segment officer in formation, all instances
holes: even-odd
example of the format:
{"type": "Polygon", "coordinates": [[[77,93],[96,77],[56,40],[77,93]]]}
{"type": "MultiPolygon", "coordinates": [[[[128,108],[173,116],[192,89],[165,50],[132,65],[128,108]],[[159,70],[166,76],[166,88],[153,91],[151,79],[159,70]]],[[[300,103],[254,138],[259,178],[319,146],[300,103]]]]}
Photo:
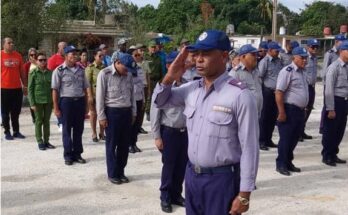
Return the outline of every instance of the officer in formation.
{"type": "Polygon", "coordinates": [[[83,152],[82,140],[82,136],[84,128],[84,119],[86,110],[87,96],[87,90],[90,86],[85,74],[85,72],[83,68],[76,64],[77,60],[77,49],[73,46],[68,46],[64,48],[65,60],[63,64],[55,69],[52,75],[52,92],[54,112],[57,117],[62,117],[63,131],[62,135],[63,141],[65,165],[72,165],[74,161],[80,163],[87,163],[81,156],[83,152]],[[60,96],[59,102],[57,101],[60,96]]]}
{"type": "Polygon", "coordinates": [[[266,56],[268,48],[268,42],[266,41],[261,41],[259,45],[258,52],[257,61],[258,63],[266,56]]]}
{"type": "Polygon", "coordinates": [[[318,40],[314,39],[308,39],[307,42],[307,47],[308,56],[307,63],[305,71],[305,73],[308,85],[309,100],[306,109],[304,127],[299,139],[301,142],[305,139],[312,139],[312,136],[306,134],[305,131],[305,126],[313,108],[315,99],[315,87],[317,76],[317,67],[318,63],[317,56],[316,57],[319,46],[319,44],[318,40]]]}
{"type": "Polygon", "coordinates": [[[289,41],[286,43],[285,50],[286,48],[285,52],[282,52],[279,54],[281,61],[283,67],[288,65],[292,63],[293,55],[292,56],[292,51],[294,48],[299,47],[299,43],[296,41],[289,41]]]}
{"type": "MultiPolygon", "coordinates": [[[[335,61],[339,58],[338,48],[342,42],[346,40],[347,39],[344,35],[340,34],[339,34],[335,36],[335,43],[334,47],[329,50],[325,53],[324,58],[323,67],[321,75],[323,81],[324,89],[325,89],[326,80],[325,82],[327,68],[335,61]]],[[[323,123],[325,116],[326,111],[325,100],[325,96],[324,98],[324,103],[321,115],[321,119],[319,132],[322,134],[323,132],[323,123]]]]}
{"type": "Polygon", "coordinates": [[[259,72],[257,68],[257,54],[258,50],[251,45],[249,44],[243,46],[239,49],[239,53],[238,55],[240,62],[237,66],[232,69],[229,74],[236,79],[242,82],[247,85],[248,89],[252,92],[256,100],[258,115],[260,118],[263,103],[262,90],[261,85],[261,81],[259,76],[259,72]]]}
{"type": "Polygon", "coordinates": [[[275,93],[277,78],[279,73],[282,68],[281,60],[278,58],[281,48],[278,43],[274,42],[268,42],[268,48],[267,55],[261,60],[258,66],[259,70],[259,73],[262,83],[263,105],[261,113],[260,124],[260,149],[264,150],[268,150],[268,147],[277,147],[272,140],[272,136],[276,122],[277,116],[277,108],[275,100],[275,93]]]}
{"type": "MultiPolygon", "coordinates": [[[[159,109],[152,103],[150,113],[151,125],[156,147],[162,152],[162,161],[163,165],[162,169],[160,190],[161,208],[163,212],[172,213],[172,204],[183,206],[185,206],[185,200],[182,196],[184,176],[188,158],[187,154],[188,140],[185,115],[183,114],[184,108],[183,106],[166,109],[159,109]]],[[[179,52],[173,51],[167,55],[166,64],[167,62],[167,69],[177,56],[179,52]]],[[[178,87],[187,81],[183,79],[179,75],[173,84],[173,88],[178,87]]]]}
{"type": "Polygon", "coordinates": [[[187,119],[186,123],[188,131],[189,142],[188,151],[189,162],[186,169],[185,180],[186,214],[190,215],[195,214],[230,214],[234,215],[242,213],[248,210],[250,193],[254,190],[259,158],[258,135],[259,130],[256,103],[252,94],[244,84],[230,77],[226,71],[226,63],[228,59],[228,53],[231,49],[230,42],[226,34],[216,30],[207,30],[200,35],[195,44],[183,49],[169,69],[161,84],[157,85],[153,95],[154,101],[158,108],[184,107],[184,113],[187,119]],[[195,53],[196,68],[199,75],[204,78],[190,82],[179,87],[173,87],[173,81],[179,80],[185,70],[185,61],[189,51],[195,53]]]}
{"type": "Polygon", "coordinates": [[[99,72],[97,79],[96,96],[96,109],[98,118],[100,125],[104,127],[106,132],[106,146],[107,174],[110,182],[116,184],[128,183],[129,179],[125,175],[124,170],[127,164],[130,141],[132,122],[135,118],[136,114],[136,105],[134,97],[134,90],[132,73],[136,73],[136,63],[130,54],[119,52],[115,52],[112,56],[112,64],[99,72]]]}
{"type": "Polygon", "coordinates": [[[326,110],[325,108],[325,116],[323,122],[323,130],[322,143],[323,147],[322,154],[322,162],[330,166],[336,166],[336,163],[346,163],[346,161],[338,158],[337,154],[339,153],[339,145],[343,138],[345,131],[347,121],[348,103],[348,40],[340,44],[337,48],[339,54],[339,58],[330,65],[326,72],[325,89],[324,93],[326,110]]]}
{"type": "Polygon", "coordinates": [[[276,95],[276,99],[278,110],[278,117],[277,119],[280,139],[278,145],[278,156],[276,160],[276,171],[284,175],[289,176],[291,172],[301,172],[300,168],[295,167],[292,161],[294,159],[293,152],[298,142],[299,137],[301,134],[304,122],[305,112],[304,110],[308,103],[308,86],[305,73],[304,75],[308,54],[306,49],[301,47],[296,47],[292,52],[293,56],[293,60],[291,64],[283,68],[280,72],[277,80],[276,95]]]}

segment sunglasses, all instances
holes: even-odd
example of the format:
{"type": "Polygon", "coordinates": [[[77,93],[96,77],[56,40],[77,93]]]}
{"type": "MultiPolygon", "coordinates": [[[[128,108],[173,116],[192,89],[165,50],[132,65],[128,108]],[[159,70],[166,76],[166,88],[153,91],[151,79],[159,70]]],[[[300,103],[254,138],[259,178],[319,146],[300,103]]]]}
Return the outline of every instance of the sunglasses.
{"type": "Polygon", "coordinates": [[[138,54],[135,54],[134,57],[140,57],[142,55],[138,54]]]}
{"type": "Polygon", "coordinates": [[[316,46],[310,46],[311,49],[318,49],[320,47],[316,46]]]}
{"type": "Polygon", "coordinates": [[[48,60],[46,59],[38,59],[39,62],[46,62],[48,60]]]}
{"type": "Polygon", "coordinates": [[[102,55],[98,55],[97,57],[101,58],[105,56],[102,55]]]}
{"type": "Polygon", "coordinates": [[[30,54],[30,56],[36,56],[36,54],[30,54]]]}

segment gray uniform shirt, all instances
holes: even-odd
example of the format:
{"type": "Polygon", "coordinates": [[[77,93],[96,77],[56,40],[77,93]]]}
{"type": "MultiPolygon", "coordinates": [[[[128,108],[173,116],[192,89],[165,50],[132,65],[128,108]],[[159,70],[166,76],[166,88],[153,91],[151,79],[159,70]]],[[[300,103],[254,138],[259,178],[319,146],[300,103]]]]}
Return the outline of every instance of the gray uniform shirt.
{"type": "Polygon", "coordinates": [[[258,115],[260,118],[263,102],[262,90],[261,85],[261,80],[259,76],[259,72],[257,68],[256,68],[252,71],[251,72],[247,71],[243,63],[240,63],[237,67],[233,68],[229,73],[229,75],[238,80],[246,84],[251,92],[252,92],[256,100],[258,115]]]}
{"type": "Polygon", "coordinates": [[[132,107],[133,116],[136,116],[136,102],[134,96],[134,92],[133,79],[131,73],[128,73],[127,76],[122,76],[118,74],[113,64],[100,71],[97,78],[96,99],[96,108],[98,119],[102,120],[106,119],[105,111],[105,107],[119,107],[117,108],[132,107]]]}
{"type": "Polygon", "coordinates": [[[272,58],[268,53],[259,63],[258,67],[259,69],[259,75],[265,87],[269,88],[274,89],[276,88],[277,78],[279,73],[282,68],[282,66],[281,62],[279,58],[272,58]]]}
{"type": "Polygon", "coordinates": [[[285,53],[279,53],[279,54],[281,61],[282,66],[284,67],[292,63],[292,59],[293,55],[292,54],[288,52],[287,53],[283,52],[285,53]]]}
{"type": "Polygon", "coordinates": [[[305,73],[308,84],[314,87],[316,82],[317,76],[317,57],[309,54],[306,67],[305,73]]]}
{"type": "Polygon", "coordinates": [[[184,113],[186,118],[189,140],[188,154],[190,162],[201,167],[214,167],[240,163],[241,169],[240,175],[241,179],[240,186],[240,191],[250,191],[254,190],[259,158],[259,129],[256,102],[251,92],[247,89],[246,85],[232,78],[225,72],[215,80],[209,90],[206,89],[203,79],[190,82],[179,87],[173,88],[170,84],[169,86],[158,84],[154,91],[154,101],[158,108],[166,108],[178,106],[185,107],[184,113]]]}
{"type": "Polygon", "coordinates": [[[336,47],[335,46],[325,53],[324,58],[322,70],[321,75],[323,82],[324,86],[325,85],[325,81],[326,75],[327,70],[330,65],[339,58],[338,51],[336,47]]]}
{"type": "Polygon", "coordinates": [[[59,92],[60,97],[81,97],[85,96],[85,89],[89,88],[91,86],[90,85],[85,75],[85,71],[83,68],[76,64],[75,67],[70,68],[64,63],[58,67],[53,71],[52,78],[52,82],[51,87],[59,92]]]}
{"type": "Polygon", "coordinates": [[[307,106],[309,98],[308,89],[308,84],[305,77],[304,70],[299,68],[293,63],[291,63],[291,64],[285,67],[280,71],[277,82],[277,87],[276,89],[281,91],[284,92],[284,103],[291,104],[295,105],[301,108],[305,108],[307,106]]]}
{"type": "MultiPolygon", "coordinates": [[[[174,107],[166,109],[159,109],[155,106],[157,105],[151,105],[150,113],[151,123],[151,127],[153,134],[154,139],[162,138],[161,137],[160,130],[160,126],[163,125],[174,128],[185,128],[186,126],[186,118],[184,114],[183,115],[184,110],[183,106],[174,107]]],[[[174,83],[172,88],[177,87],[175,83],[174,83]]],[[[152,99],[152,103],[154,102],[152,99]]]]}
{"type": "Polygon", "coordinates": [[[139,66],[137,69],[137,76],[133,77],[134,91],[134,96],[136,101],[139,101],[144,99],[144,87],[143,74],[144,74],[142,69],[139,66]]]}
{"type": "Polygon", "coordinates": [[[348,96],[348,67],[347,63],[344,63],[341,58],[339,58],[335,61],[328,67],[326,75],[325,99],[326,110],[335,110],[334,101],[334,96],[344,97],[347,98],[348,96]]]}

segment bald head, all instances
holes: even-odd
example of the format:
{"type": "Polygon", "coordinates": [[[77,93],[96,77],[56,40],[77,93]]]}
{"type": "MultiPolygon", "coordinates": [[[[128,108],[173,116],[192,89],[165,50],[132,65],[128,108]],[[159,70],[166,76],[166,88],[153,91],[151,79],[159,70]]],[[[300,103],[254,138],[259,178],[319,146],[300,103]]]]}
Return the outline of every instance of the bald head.
{"type": "Polygon", "coordinates": [[[66,42],[62,42],[64,41],[58,43],[58,53],[62,55],[64,55],[64,49],[67,45],[66,42]]]}
{"type": "Polygon", "coordinates": [[[2,45],[5,52],[12,52],[14,47],[14,44],[12,38],[8,37],[5,37],[2,42],[2,45]]]}

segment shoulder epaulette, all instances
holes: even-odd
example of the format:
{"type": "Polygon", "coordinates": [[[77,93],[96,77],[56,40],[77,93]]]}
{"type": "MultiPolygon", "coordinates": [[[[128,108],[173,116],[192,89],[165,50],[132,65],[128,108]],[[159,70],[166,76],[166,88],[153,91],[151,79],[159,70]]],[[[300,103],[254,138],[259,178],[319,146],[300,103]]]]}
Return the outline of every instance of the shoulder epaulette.
{"type": "Polygon", "coordinates": [[[57,67],[58,71],[63,71],[65,69],[63,65],[59,66],[58,69],[57,67]]]}
{"type": "Polygon", "coordinates": [[[332,49],[331,49],[327,52],[332,53],[336,52],[332,49]]]}
{"type": "Polygon", "coordinates": [[[104,68],[103,71],[105,74],[108,74],[112,72],[113,71],[108,68],[104,68]]]}
{"type": "Polygon", "coordinates": [[[243,89],[247,88],[247,85],[240,81],[236,79],[230,79],[232,80],[228,81],[229,84],[237,87],[241,89],[243,89]]]}
{"type": "Polygon", "coordinates": [[[293,67],[292,66],[288,66],[286,69],[286,71],[290,72],[293,71],[293,67]]]}

